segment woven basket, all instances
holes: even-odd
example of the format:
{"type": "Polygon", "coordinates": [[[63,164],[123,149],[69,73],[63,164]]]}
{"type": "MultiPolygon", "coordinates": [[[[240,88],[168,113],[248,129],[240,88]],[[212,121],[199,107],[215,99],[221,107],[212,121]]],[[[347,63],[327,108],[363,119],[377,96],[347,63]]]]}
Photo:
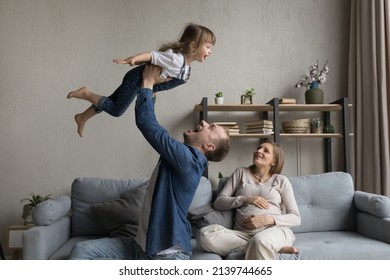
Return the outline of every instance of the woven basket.
{"type": "Polygon", "coordinates": [[[310,119],[295,119],[297,120],[282,122],[282,126],[284,133],[290,133],[299,134],[308,133],[310,128],[310,119]]]}

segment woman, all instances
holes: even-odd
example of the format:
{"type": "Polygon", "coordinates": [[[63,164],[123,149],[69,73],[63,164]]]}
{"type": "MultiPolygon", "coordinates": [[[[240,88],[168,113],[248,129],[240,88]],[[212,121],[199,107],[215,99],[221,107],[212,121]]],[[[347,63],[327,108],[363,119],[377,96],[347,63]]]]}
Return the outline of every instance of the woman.
{"type": "Polygon", "coordinates": [[[253,166],[237,168],[229,178],[214,202],[214,208],[218,210],[226,210],[235,209],[234,228],[229,230],[220,225],[210,225],[201,229],[197,237],[198,246],[203,250],[216,253],[224,257],[234,252],[245,252],[245,259],[254,260],[271,260],[276,259],[277,253],[298,253],[297,249],[292,246],[296,238],[290,228],[291,227],[300,225],[300,215],[290,182],[287,177],[280,175],[284,162],[284,152],[278,144],[270,142],[261,143],[253,155],[253,166]]]}

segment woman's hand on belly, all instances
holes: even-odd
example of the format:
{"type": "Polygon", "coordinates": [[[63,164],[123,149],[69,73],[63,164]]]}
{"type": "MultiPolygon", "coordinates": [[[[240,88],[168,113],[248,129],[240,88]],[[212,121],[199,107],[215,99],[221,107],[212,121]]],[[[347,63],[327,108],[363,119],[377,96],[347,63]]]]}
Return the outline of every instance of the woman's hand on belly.
{"type": "Polygon", "coordinates": [[[273,217],[269,215],[252,215],[244,218],[242,222],[242,226],[246,229],[250,230],[254,230],[259,228],[268,226],[273,225],[275,225],[275,222],[273,217]]]}
{"type": "Polygon", "coordinates": [[[244,198],[244,204],[253,205],[259,208],[264,209],[269,209],[269,205],[266,199],[263,198],[259,196],[248,196],[244,198]]]}

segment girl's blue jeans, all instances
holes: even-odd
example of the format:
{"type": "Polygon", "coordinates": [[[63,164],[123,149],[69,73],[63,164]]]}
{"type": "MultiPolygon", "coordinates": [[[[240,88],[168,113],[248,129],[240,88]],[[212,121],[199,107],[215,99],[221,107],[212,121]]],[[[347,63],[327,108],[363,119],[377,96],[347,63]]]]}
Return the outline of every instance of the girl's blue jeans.
{"type": "MultiPolygon", "coordinates": [[[[136,67],[127,72],[123,79],[122,84],[108,97],[104,96],[100,98],[98,106],[94,107],[97,113],[104,111],[112,116],[117,117],[121,116],[128,108],[134,99],[140,87],[142,80],[142,76],[145,65],[140,66],[136,67]]],[[[154,85],[153,92],[168,90],[176,87],[186,82],[180,79],[174,78],[170,81],[154,85]]]]}

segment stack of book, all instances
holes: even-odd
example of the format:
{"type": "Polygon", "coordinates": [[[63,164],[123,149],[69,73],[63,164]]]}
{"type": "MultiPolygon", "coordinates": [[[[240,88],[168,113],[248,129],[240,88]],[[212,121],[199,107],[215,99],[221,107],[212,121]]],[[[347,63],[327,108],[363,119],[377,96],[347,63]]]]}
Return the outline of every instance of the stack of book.
{"type": "Polygon", "coordinates": [[[221,126],[228,130],[230,135],[235,134],[239,134],[239,127],[237,123],[238,122],[214,122],[214,124],[221,126]]]}
{"type": "Polygon", "coordinates": [[[279,101],[280,104],[296,104],[296,99],[294,98],[287,98],[283,97],[285,98],[280,98],[279,101]]]}
{"type": "Polygon", "coordinates": [[[273,125],[272,121],[268,120],[254,120],[252,121],[247,121],[246,124],[246,133],[269,134],[273,134],[273,125]]]}

